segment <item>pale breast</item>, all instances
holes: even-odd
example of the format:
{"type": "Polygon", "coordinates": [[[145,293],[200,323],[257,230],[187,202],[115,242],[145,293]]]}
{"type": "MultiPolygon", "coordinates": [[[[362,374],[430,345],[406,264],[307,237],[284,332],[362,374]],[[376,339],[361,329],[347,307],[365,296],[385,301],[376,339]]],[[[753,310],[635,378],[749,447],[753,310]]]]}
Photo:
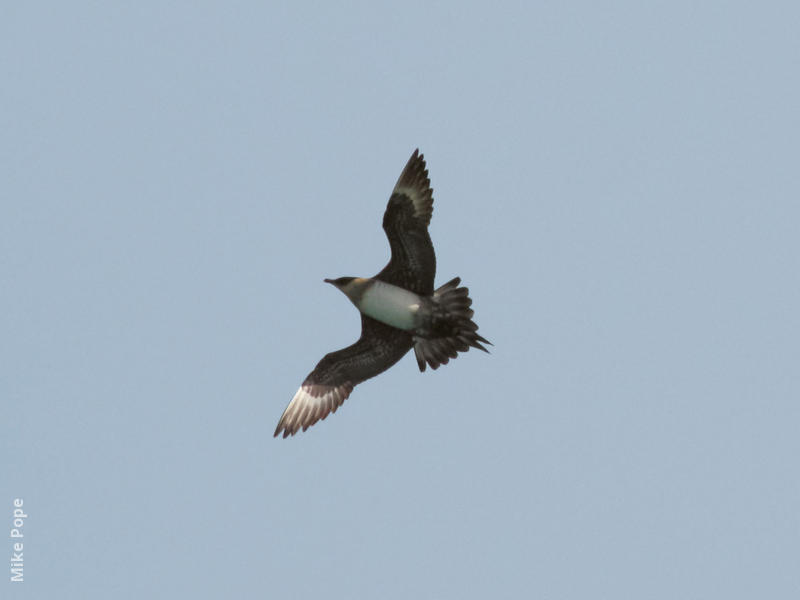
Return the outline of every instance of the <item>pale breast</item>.
{"type": "Polygon", "coordinates": [[[418,321],[418,313],[421,303],[421,299],[417,294],[396,286],[379,281],[373,279],[373,284],[365,291],[360,300],[358,307],[361,312],[377,320],[394,327],[405,330],[411,330],[416,328],[418,321]]]}

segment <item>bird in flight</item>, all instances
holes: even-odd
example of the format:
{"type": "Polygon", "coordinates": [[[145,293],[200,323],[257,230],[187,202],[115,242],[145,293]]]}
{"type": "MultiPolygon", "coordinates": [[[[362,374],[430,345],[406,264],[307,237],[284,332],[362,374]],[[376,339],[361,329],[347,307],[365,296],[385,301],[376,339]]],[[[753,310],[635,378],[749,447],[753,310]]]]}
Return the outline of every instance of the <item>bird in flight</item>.
{"type": "Polygon", "coordinates": [[[428,364],[433,370],[471,347],[488,352],[482,344],[492,344],[477,333],[478,327],[472,320],[471,300],[466,287],[459,287],[460,278],[456,277],[434,290],[436,263],[434,250],[428,231],[433,208],[433,197],[424,157],[417,148],[406,164],[391,194],[383,219],[383,225],[391,250],[391,258],[385,268],[372,278],[343,277],[323,280],[340,289],[361,312],[362,329],[360,338],[352,345],[326,355],[306,378],[280,418],[274,436],[282,434],[284,438],[308,428],[337,410],[352,391],[354,386],[387,370],[413,348],[420,371],[424,372],[428,364]]]}

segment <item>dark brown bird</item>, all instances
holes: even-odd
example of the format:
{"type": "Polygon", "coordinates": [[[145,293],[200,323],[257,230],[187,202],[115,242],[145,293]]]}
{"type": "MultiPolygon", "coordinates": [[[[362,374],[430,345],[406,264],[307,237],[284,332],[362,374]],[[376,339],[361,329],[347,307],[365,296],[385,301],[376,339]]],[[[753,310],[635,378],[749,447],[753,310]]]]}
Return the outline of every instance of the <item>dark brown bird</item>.
{"type": "Polygon", "coordinates": [[[283,413],[273,435],[277,437],[282,431],[284,438],[306,429],[336,410],[350,394],[354,386],[385,371],[396,363],[413,347],[420,371],[425,371],[426,364],[435,369],[471,347],[488,352],[481,343],[492,344],[477,333],[478,327],[472,320],[473,313],[467,287],[459,287],[460,278],[454,278],[434,291],[436,263],[434,249],[428,232],[433,206],[432,191],[423,155],[416,149],[401,174],[390,197],[382,223],[391,247],[391,258],[387,266],[372,278],[343,277],[324,280],[340,289],[361,312],[362,330],[359,340],[347,348],[327,354],[307,377],[283,413]]]}

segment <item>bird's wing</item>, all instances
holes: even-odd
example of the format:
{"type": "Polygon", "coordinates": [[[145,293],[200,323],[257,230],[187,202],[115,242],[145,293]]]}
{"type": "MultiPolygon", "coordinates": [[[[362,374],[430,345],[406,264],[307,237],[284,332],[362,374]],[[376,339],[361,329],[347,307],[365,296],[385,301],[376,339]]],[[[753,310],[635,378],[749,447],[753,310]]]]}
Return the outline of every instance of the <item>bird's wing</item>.
{"type": "Polygon", "coordinates": [[[391,249],[391,258],[389,263],[375,278],[404,288],[424,296],[432,295],[433,291],[436,263],[434,249],[428,231],[433,208],[432,191],[423,155],[416,149],[401,174],[393,190],[384,215],[383,224],[391,249]]]}
{"type": "Polygon", "coordinates": [[[377,375],[391,367],[405,355],[414,344],[411,333],[393,328],[362,314],[362,335],[357,342],[343,349],[327,354],[307,377],[281,416],[274,434],[275,438],[283,431],[284,438],[306,429],[338,409],[349,395],[355,385],[377,375]]]}

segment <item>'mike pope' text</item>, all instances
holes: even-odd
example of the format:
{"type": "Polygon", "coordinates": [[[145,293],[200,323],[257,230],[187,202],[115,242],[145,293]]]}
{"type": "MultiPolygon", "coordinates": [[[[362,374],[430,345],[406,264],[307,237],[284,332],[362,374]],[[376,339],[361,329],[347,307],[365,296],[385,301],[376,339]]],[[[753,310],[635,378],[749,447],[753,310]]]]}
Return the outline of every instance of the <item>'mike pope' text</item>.
{"type": "Polygon", "coordinates": [[[14,508],[13,515],[12,527],[10,531],[10,537],[13,541],[11,558],[10,577],[11,582],[24,582],[23,542],[22,539],[24,538],[23,529],[27,515],[24,511],[23,506],[23,500],[18,498],[13,501],[14,508]]]}

